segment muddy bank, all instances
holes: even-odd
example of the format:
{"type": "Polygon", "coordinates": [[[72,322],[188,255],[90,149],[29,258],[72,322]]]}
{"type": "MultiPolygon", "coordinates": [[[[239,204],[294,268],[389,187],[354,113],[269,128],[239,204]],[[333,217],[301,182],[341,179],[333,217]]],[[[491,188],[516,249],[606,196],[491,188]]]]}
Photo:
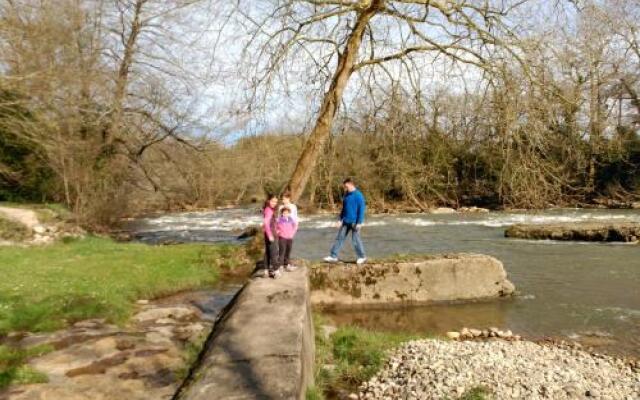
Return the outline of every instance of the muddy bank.
{"type": "Polygon", "coordinates": [[[640,237],[640,224],[636,223],[591,223],[555,224],[544,224],[540,225],[530,224],[519,224],[511,226],[505,230],[505,237],[511,238],[574,241],[609,242],[625,242],[630,243],[637,242],[640,237]]]}

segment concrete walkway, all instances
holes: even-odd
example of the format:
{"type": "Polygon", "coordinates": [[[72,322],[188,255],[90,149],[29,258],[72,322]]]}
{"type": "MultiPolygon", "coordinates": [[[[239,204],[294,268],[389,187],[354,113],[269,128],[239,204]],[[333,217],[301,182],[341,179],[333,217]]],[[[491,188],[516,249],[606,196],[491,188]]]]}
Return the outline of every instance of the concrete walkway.
{"type": "Polygon", "coordinates": [[[245,286],[223,318],[216,326],[207,343],[207,348],[201,363],[188,383],[176,398],[181,400],[244,399],[304,399],[306,389],[313,381],[313,362],[314,346],[313,327],[309,301],[308,273],[306,268],[301,268],[294,272],[286,272],[280,279],[255,278],[245,286]]]}

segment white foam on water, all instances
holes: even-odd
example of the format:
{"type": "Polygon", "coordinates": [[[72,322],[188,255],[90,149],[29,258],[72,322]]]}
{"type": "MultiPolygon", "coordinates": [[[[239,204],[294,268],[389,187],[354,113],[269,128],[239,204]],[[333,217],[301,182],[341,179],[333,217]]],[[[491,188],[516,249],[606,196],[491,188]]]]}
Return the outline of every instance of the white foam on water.
{"type": "Polygon", "coordinates": [[[424,215],[420,217],[408,217],[398,218],[397,221],[404,224],[416,226],[423,226],[446,225],[458,226],[470,225],[492,227],[496,228],[514,225],[515,224],[539,224],[562,223],[593,222],[613,221],[636,222],[640,223],[640,213],[612,214],[614,213],[599,214],[584,212],[567,211],[567,214],[561,215],[548,215],[517,213],[490,213],[478,218],[474,215],[468,217],[455,214],[456,221],[446,217],[435,218],[424,215]]]}
{"type": "Polygon", "coordinates": [[[422,227],[425,226],[431,226],[438,225],[438,222],[434,221],[432,221],[420,218],[399,218],[395,221],[402,223],[403,224],[422,227]]]}
{"type": "MultiPolygon", "coordinates": [[[[335,220],[310,220],[308,223],[304,224],[301,223],[301,227],[305,229],[331,229],[329,228],[337,229],[339,221],[335,220]]],[[[368,221],[363,224],[364,227],[383,226],[388,225],[388,221],[382,221],[379,220],[375,221],[368,221]]]]}
{"type": "Polygon", "coordinates": [[[147,218],[142,220],[144,226],[139,229],[140,232],[160,232],[169,231],[192,230],[229,231],[241,230],[251,226],[261,225],[262,221],[262,217],[258,214],[246,212],[245,215],[237,215],[240,213],[212,212],[191,212],[186,213],[167,215],[155,218],[147,218]]]}
{"type": "Polygon", "coordinates": [[[621,319],[626,319],[629,317],[636,318],[640,318],[640,310],[620,307],[606,307],[602,308],[598,308],[594,310],[597,312],[604,313],[611,313],[616,314],[619,318],[624,317],[621,319]]]}
{"type": "MultiPolygon", "coordinates": [[[[432,215],[428,214],[419,214],[415,216],[407,216],[389,217],[369,219],[364,225],[369,227],[384,226],[390,224],[400,224],[420,227],[439,226],[443,225],[460,226],[471,225],[497,228],[522,223],[533,224],[616,221],[636,222],[640,224],[640,212],[621,212],[617,213],[568,210],[561,214],[557,212],[546,214],[522,213],[507,213],[495,212],[481,215],[473,214],[432,215]]],[[[259,226],[263,222],[260,210],[240,209],[197,212],[188,212],[148,218],[141,220],[140,232],[158,232],[180,230],[232,231],[238,231],[253,226],[259,226]]],[[[335,228],[337,219],[322,215],[301,217],[300,222],[302,227],[308,229],[324,229],[335,228]]]]}

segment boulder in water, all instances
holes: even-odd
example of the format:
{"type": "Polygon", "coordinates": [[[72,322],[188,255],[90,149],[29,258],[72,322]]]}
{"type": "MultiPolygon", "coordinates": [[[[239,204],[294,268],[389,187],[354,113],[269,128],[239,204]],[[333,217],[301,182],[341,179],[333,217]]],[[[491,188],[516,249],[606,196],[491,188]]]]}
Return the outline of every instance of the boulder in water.
{"type": "Polygon", "coordinates": [[[575,241],[614,242],[636,242],[640,236],[640,224],[634,223],[589,223],[557,224],[520,224],[514,225],[506,229],[505,236],[511,238],[552,240],[575,241]]]}
{"type": "Polygon", "coordinates": [[[426,304],[435,302],[466,301],[510,296],[515,290],[514,286],[508,279],[502,263],[493,257],[477,254],[453,254],[437,256],[423,257],[411,260],[376,262],[359,266],[348,264],[320,264],[312,267],[310,276],[312,288],[311,301],[317,306],[336,307],[400,305],[407,304],[426,304]]]}

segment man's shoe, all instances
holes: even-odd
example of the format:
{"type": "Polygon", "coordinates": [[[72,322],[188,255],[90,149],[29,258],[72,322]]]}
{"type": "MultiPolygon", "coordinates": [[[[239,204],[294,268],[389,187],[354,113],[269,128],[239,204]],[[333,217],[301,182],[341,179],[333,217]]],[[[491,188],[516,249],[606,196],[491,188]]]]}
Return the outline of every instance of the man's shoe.
{"type": "Polygon", "coordinates": [[[338,258],[332,256],[328,256],[323,259],[325,262],[332,263],[337,263],[339,261],[338,258]]]}
{"type": "Polygon", "coordinates": [[[285,268],[285,269],[287,272],[291,272],[297,270],[298,267],[290,264],[288,264],[285,268]]]}
{"type": "Polygon", "coordinates": [[[356,260],[356,264],[358,265],[361,265],[365,263],[367,261],[366,257],[361,257],[363,258],[359,258],[356,260]]]}

